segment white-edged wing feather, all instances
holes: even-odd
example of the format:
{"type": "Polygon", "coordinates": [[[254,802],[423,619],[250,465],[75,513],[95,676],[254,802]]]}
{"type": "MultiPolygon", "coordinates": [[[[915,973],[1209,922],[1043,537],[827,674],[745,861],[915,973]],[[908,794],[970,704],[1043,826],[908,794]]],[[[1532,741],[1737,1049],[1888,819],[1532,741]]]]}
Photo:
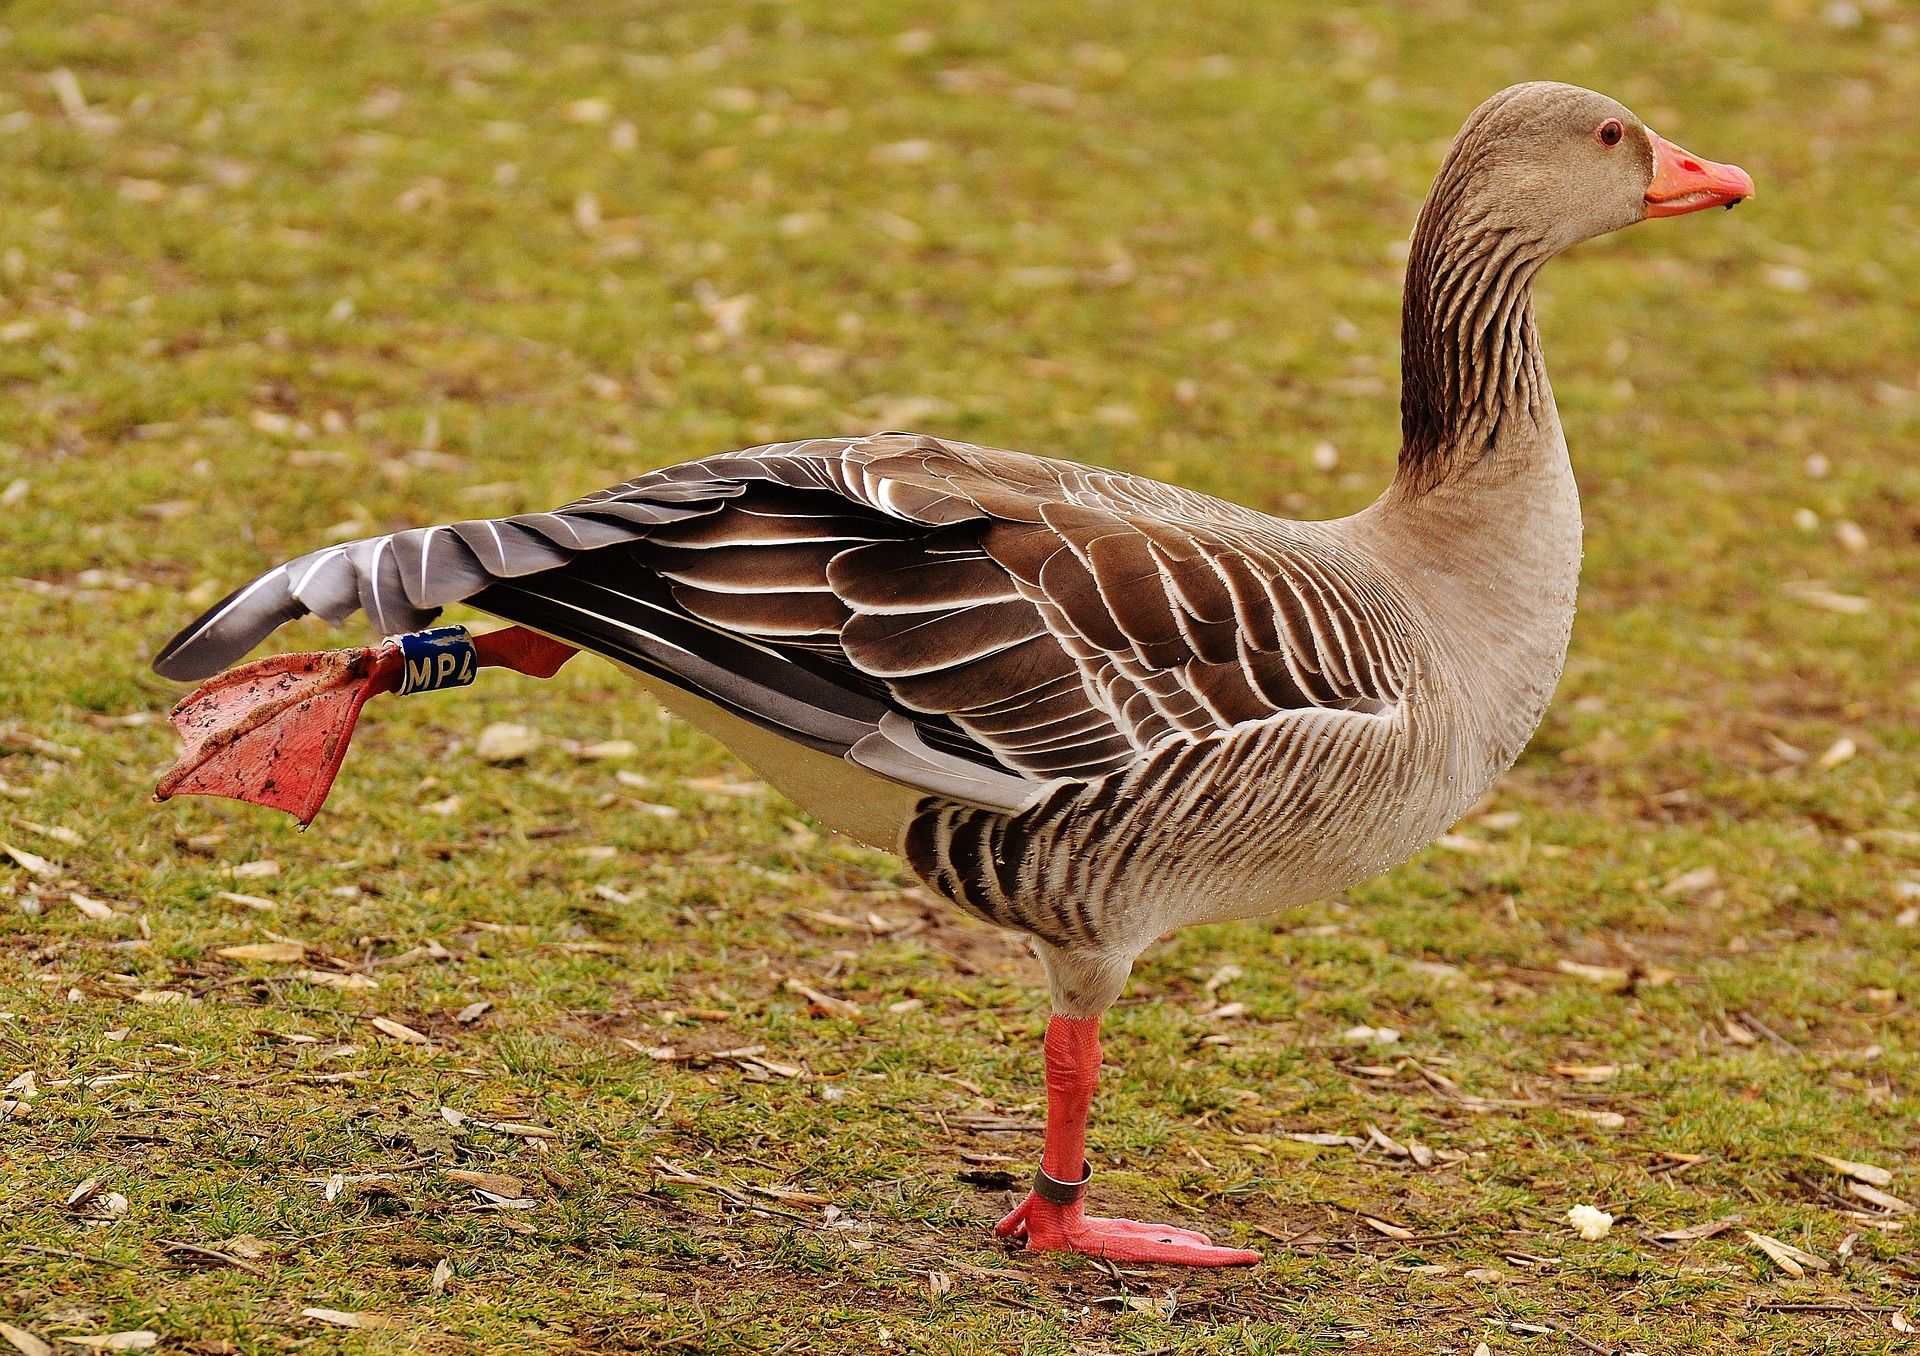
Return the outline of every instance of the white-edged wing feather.
{"type": "Polygon", "coordinates": [[[636,666],[781,734],[933,795],[1006,811],[1022,808],[1049,782],[1096,778],[1133,764],[1147,749],[1307,707],[1378,712],[1400,699],[1408,675],[1408,625],[1391,592],[1328,534],[1171,486],[1078,465],[899,433],[777,445],[666,468],[549,512],[423,528],[326,549],[275,569],[214,607],[163,650],[154,667],[166,677],[201,678],[237,660],[278,625],[311,611],[336,621],[358,606],[387,634],[421,627],[449,602],[462,601],[636,666]]]}

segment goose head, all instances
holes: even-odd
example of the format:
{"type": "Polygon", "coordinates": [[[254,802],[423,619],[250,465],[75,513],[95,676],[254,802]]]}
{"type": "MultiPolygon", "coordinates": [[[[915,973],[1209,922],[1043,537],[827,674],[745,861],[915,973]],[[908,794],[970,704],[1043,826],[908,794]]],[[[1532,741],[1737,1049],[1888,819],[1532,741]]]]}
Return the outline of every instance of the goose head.
{"type": "Polygon", "coordinates": [[[1655,217],[1674,216],[1716,206],[1730,207],[1754,195],[1753,181],[1744,169],[1699,158],[1656,134],[1625,106],[1602,94],[1564,83],[1536,82],[1513,86],[1493,96],[1475,111],[1456,138],[1435,191],[1436,200],[1444,194],[1457,222],[1529,240],[1538,259],[1552,256],[1574,244],[1655,217]]]}

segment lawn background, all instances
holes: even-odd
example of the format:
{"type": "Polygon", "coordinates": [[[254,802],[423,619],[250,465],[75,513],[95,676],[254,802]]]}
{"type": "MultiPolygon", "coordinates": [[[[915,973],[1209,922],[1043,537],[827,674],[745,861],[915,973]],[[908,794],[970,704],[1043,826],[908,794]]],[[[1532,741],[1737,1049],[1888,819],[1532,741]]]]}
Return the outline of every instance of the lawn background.
{"type": "MultiPolygon", "coordinates": [[[[1375,5],[738,3],[60,4],[18,0],[0,20],[0,836],[28,859],[0,857],[0,1079],[35,1078],[0,1129],[0,1318],[46,1339],[151,1330],[167,1351],[1180,1353],[1277,1352],[1892,1352],[1920,1273],[1911,1227],[1875,1214],[1815,1152],[1888,1168],[1892,1195],[1914,1197],[1920,860],[1920,211],[1920,9],[1909,3],[1375,5]],[[1754,173],[1757,201],[1585,245],[1543,276],[1539,315],[1589,524],[1581,613],[1560,697],[1520,766],[1446,844],[1346,896],[1266,922],[1189,931],[1149,952],[1114,1017],[1093,1136],[1102,1203],[1180,1220],[1268,1253],[1255,1271],[1132,1273],[1003,1251],[988,1231],[1035,1156],[1042,993],[1022,945],[927,904],[895,861],[831,841],[599,663],[370,710],[331,804],[312,830],[233,804],[146,799],[175,745],[147,659],[179,623],[253,572],[326,541],[430,521],[547,507],[653,466],[775,438],[902,427],[1121,467],[1301,517],[1351,512],[1384,484],[1397,442],[1396,320],[1404,240],[1448,138],[1481,98],[1524,78],[1564,78],[1620,96],[1665,136],[1754,173]],[[479,757],[480,731],[504,722],[542,737],[518,763],[479,757]],[[1742,1230],[1807,1249],[1833,1269],[1789,1277],[1742,1230]],[[1576,1202],[1615,1213],[1611,1236],[1587,1243],[1561,1221],[1576,1202]],[[1738,1214],[1739,1228],[1669,1249],[1647,1235],[1738,1214]],[[448,1169],[518,1178],[505,1209],[448,1169]],[[1403,1148],[1305,1145],[1288,1133],[1369,1134],[1403,1148]],[[789,979],[857,1006],[823,1013],[789,979]],[[218,954],[277,942],[290,962],[218,954]]],[[[303,649],[364,640],[303,623],[275,640],[303,649]]]]}

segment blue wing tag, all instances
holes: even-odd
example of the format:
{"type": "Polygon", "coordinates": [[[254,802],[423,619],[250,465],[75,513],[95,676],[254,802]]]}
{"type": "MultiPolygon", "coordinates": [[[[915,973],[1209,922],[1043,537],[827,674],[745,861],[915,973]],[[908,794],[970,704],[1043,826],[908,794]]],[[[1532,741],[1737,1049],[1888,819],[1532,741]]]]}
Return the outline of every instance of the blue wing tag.
{"type": "Polygon", "coordinates": [[[478,666],[476,649],[466,628],[455,625],[404,634],[394,638],[402,650],[403,675],[398,694],[403,695],[470,685],[475,679],[478,666]]]}

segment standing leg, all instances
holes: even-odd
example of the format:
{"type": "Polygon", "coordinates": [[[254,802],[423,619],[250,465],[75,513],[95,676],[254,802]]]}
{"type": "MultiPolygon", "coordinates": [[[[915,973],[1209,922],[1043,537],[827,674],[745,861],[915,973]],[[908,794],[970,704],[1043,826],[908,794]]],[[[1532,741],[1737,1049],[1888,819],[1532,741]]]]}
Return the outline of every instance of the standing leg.
{"type": "Polygon", "coordinates": [[[1044,1044],[1047,1109],[1045,1143],[1033,1193],[996,1226],[1000,1237],[1025,1236],[1028,1249],[1076,1252],[1122,1262],[1154,1262],[1206,1266],[1250,1264],[1260,1261],[1258,1252],[1213,1246],[1206,1235],[1192,1230],[1084,1215],[1082,1201],[1091,1173],[1085,1157],[1087,1116],[1097,1084],[1101,1057],[1098,1016],[1078,1017],[1056,1014],[1049,1021],[1044,1044]]]}

